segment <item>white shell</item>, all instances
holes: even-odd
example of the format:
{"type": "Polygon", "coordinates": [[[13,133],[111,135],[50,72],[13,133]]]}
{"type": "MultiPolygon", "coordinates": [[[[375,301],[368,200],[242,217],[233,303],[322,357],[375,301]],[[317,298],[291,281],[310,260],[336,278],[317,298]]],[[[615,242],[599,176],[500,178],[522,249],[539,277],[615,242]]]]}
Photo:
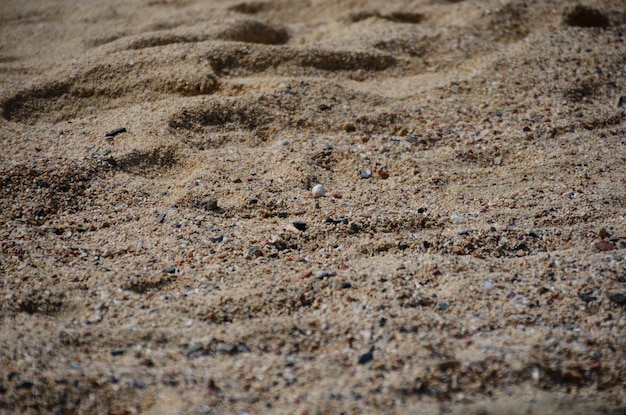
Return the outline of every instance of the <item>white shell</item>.
{"type": "Polygon", "coordinates": [[[312,189],[312,193],[314,197],[323,197],[326,193],[326,188],[321,184],[316,184],[312,189]]]}

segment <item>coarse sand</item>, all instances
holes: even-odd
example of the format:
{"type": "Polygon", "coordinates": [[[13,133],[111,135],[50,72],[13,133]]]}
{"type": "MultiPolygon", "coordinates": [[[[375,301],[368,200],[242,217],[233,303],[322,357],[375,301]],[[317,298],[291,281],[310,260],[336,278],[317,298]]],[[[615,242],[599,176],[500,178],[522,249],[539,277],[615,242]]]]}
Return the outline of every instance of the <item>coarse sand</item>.
{"type": "Polygon", "coordinates": [[[0,0],[0,414],[519,414],[626,414],[626,4],[621,1],[517,0],[99,0],[0,0]]]}

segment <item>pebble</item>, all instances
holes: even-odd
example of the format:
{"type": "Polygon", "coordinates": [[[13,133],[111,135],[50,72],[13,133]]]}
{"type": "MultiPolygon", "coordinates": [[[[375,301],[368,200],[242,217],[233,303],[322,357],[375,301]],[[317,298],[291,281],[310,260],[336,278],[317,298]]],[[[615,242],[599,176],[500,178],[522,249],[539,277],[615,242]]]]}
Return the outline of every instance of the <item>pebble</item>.
{"type": "Polygon", "coordinates": [[[597,242],[594,245],[595,248],[599,250],[604,252],[613,250],[617,249],[617,247],[608,241],[604,240],[597,242]]]}
{"type": "Polygon", "coordinates": [[[261,246],[257,245],[252,245],[254,246],[249,247],[247,251],[247,256],[250,258],[254,257],[258,257],[263,256],[263,251],[261,246]]]}
{"type": "Polygon", "coordinates": [[[326,192],[326,188],[321,184],[316,184],[312,189],[312,193],[314,197],[321,197],[325,196],[326,192]]]}
{"type": "Polygon", "coordinates": [[[377,173],[381,179],[385,180],[389,178],[389,173],[387,170],[383,169],[379,169],[377,173]]]}
{"type": "Polygon", "coordinates": [[[613,302],[618,303],[616,304],[622,305],[626,304],[626,295],[625,295],[621,293],[617,293],[615,294],[609,295],[609,299],[613,302]]]}
{"type": "Polygon", "coordinates": [[[306,231],[307,227],[307,223],[306,222],[296,221],[294,223],[293,221],[293,226],[298,230],[303,232],[306,231]]]}
{"type": "Polygon", "coordinates": [[[206,198],[199,202],[199,205],[203,210],[208,211],[219,211],[220,209],[218,205],[218,200],[215,198],[206,198]]]}
{"type": "Polygon", "coordinates": [[[489,291],[493,290],[495,287],[495,285],[490,281],[486,281],[485,284],[485,289],[489,291]]]}
{"type": "Polygon", "coordinates": [[[455,224],[460,224],[465,223],[465,218],[461,215],[454,213],[450,216],[450,220],[455,224]]]}
{"type": "Polygon", "coordinates": [[[106,132],[105,137],[110,138],[122,133],[127,132],[126,128],[124,127],[121,127],[117,128],[108,132],[106,132]]]}
{"type": "Polygon", "coordinates": [[[340,217],[336,219],[334,219],[330,217],[326,217],[325,219],[325,223],[336,224],[346,224],[346,226],[349,222],[348,219],[344,217],[340,217]]]}
{"type": "Polygon", "coordinates": [[[201,354],[204,350],[204,348],[202,344],[198,342],[199,343],[195,343],[187,348],[186,353],[187,356],[196,355],[196,356],[201,354]]]}
{"type": "Polygon", "coordinates": [[[164,213],[160,214],[159,214],[157,218],[157,223],[159,224],[163,223],[166,216],[166,214],[164,213]]]}
{"type": "Polygon", "coordinates": [[[587,303],[598,300],[597,299],[597,297],[589,295],[584,294],[580,294],[579,297],[581,300],[587,303]]]}
{"type": "Polygon", "coordinates": [[[366,179],[370,178],[372,174],[371,169],[367,168],[365,169],[360,171],[360,176],[364,179],[366,179]]]}
{"type": "Polygon", "coordinates": [[[365,353],[360,355],[358,360],[358,364],[361,365],[366,364],[372,361],[373,359],[373,348],[374,350],[373,346],[369,351],[365,353]]]}
{"type": "Polygon", "coordinates": [[[120,356],[126,353],[124,349],[115,349],[111,351],[111,355],[114,356],[120,356]]]}
{"type": "Polygon", "coordinates": [[[163,273],[168,274],[174,274],[176,271],[176,267],[174,266],[168,266],[163,269],[163,273]]]}
{"type": "Polygon", "coordinates": [[[333,277],[337,275],[336,272],[330,272],[324,271],[322,272],[315,277],[319,280],[320,280],[331,277],[333,277]]]}

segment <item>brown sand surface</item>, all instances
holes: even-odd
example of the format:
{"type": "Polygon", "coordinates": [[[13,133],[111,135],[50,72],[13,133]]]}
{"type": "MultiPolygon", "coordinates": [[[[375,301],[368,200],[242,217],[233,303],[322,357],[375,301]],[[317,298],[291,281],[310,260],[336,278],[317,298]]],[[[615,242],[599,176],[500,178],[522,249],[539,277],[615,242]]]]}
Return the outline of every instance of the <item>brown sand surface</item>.
{"type": "Polygon", "coordinates": [[[204,414],[495,413],[626,413],[626,91],[626,6],[622,1],[510,0],[126,0],[0,0],[0,413],[204,414]],[[323,184],[326,195],[314,198],[312,188],[323,184]],[[126,131],[109,138],[104,134],[121,127],[126,131]]]}

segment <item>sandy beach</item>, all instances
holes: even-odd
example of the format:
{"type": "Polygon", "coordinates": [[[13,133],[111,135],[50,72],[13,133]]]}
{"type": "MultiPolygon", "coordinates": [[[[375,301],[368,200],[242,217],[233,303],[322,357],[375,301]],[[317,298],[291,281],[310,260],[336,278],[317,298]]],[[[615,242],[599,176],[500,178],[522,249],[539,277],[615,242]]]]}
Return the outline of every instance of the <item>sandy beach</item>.
{"type": "Polygon", "coordinates": [[[626,414],[626,6],[618,1],[514,0],[263,0],[257,1],[143,0],[83,2],[75,0],[2,0],[0,10],[0,414],[590,414],[626,414]]]}

